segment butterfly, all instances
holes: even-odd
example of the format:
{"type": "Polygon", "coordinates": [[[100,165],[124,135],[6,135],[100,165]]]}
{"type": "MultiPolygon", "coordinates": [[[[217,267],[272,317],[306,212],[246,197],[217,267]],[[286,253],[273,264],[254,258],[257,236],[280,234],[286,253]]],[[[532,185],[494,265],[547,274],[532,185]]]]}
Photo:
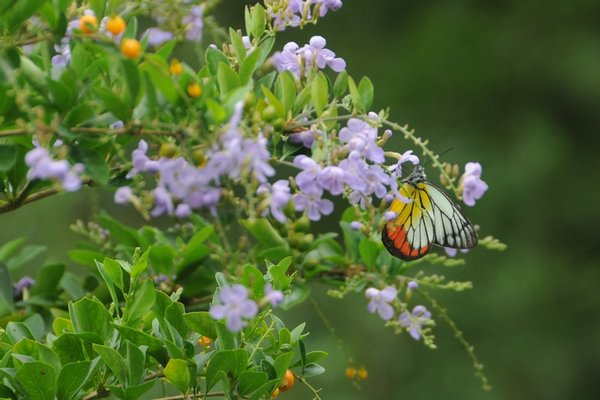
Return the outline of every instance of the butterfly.
{"type": "Polygon", "coordinates": [[[474,227],[460,211],[459,206],[455,204],[444,191],[427,181],[423,166],[417,165],[409,176],[402,180],[398,193],[412,201],[406,203],[397,198],[392,203],[390,210],[396,213],[397,217],[385,225],[382,231],[382,241],[388,251],[393,255],[407,261],[418,259],[426,255],[431,249],[434,244],[440,246],[461,249],[468,249],[477,245],[477,237],[474,227]]]}

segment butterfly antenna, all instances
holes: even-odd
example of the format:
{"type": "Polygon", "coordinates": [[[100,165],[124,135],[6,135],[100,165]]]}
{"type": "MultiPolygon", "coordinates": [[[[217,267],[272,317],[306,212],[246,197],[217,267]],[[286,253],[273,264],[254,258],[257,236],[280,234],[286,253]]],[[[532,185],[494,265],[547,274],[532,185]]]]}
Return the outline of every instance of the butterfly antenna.
{"type": "MultiPolygon", "coordinates": [[[[453,150],[453,147],[451,147],[447,149],[439,154],[439,158],[440,157],[448,153],[453,150]]],[[[429,164],[431,160],[429,159],[428,159],[421,165],[424,167],[425,167],[429,164]]]]}

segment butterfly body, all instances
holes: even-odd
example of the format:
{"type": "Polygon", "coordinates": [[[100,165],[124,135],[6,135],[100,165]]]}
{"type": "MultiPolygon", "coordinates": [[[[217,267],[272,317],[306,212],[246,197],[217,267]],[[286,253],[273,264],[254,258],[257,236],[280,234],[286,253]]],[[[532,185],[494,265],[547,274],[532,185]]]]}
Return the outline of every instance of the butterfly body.
{"type": "Polygon", "coordinates": [[[423,166],[417,165],[411,174],[401,182],[399,193],[411,201],[406,203],[397,198],[393,201],[390,210],[396,213],[396,219],[387,223],[382,232],[382,240],[389,253],[404,260],[414,260],[422,257],[430,251],[433,245],[462,249],[473,248],[477,243],[477,236],[471,223],[464,217],[459,209],[443,191],[427,181],[423,166]]]}

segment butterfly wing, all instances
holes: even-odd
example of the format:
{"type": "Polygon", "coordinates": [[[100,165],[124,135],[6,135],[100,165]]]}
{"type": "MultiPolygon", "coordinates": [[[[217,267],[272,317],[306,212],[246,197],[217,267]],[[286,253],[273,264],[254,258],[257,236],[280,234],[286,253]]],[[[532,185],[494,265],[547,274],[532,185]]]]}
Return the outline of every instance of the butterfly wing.
{"type": "Polygon", "coordinates": [[[409,203],[405,203],[395,198],[389,210],[396,213],[397,217],[394,221],[388,222],[382,231],[382,241],[389,252],[393,255],[407,261],[414,260],[423,257],[430,249],[435,239],[434,224],[434,206],[429,194],[425,182],[414,185],[404,183],[400,189],[400,194],[412,201],[409,203]]]}
{"type": "Polygon", "coordinates": [[[433,217],[435,237],[434,243],[441,246],[462,249],[466,249],[471,248],[477,245],[477,236],[473,226],[461,212],[457,205],[440,189],[428,182],[425,182],[427,193],[429,194],[433,208],[433,217]]]}

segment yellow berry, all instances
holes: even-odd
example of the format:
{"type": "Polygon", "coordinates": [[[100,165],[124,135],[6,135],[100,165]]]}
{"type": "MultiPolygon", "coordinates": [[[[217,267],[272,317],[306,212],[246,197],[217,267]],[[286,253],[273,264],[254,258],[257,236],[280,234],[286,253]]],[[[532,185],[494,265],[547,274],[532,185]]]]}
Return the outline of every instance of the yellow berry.
{"type": "Polygon", "coordinates": [[[363,367],[361,367],[358,371],[358,375],[359,379],[363,380],[367,378],[368,377],[368,373],[366,369],[363,367]]]}
{"type": "Polygon", "coordinates": [[[116,36],[124,32],[126,27],[126,23],[124,19],[120,16],[112,16],[108,21],[106,25],[106,29],[111,33],[116,36]]]}
{"type": "Polygon", "coordinates": [[[183,71],[183,66],[177,59],[173,59],[172,61],[171,59],[170,67],[169,69],[171,74],[176,76],[181,75],[181,74],[183,71]]]}
{"type": "Polygon", "coordinates": [[[88,34],[92,33],[96,31],[98,27],[98,21],[96,16],[92,15],[85,15],[80,18],[79,22],[80,24],[80,28],[84,33],[88,34]]]}
{"type": "Polygon", "coordinates": [[[138,40],[132,39],[123,39],[121,42],[121,53],[125,56],[133,59],[137,57],[141,52],[141,45],[138,40]]]}
{"type": "Polygon", "coordinates": [[[202,89],[200,85],[196,83],[190,83],[187,87],[187,92],[190,97],[195,98],[200,96],[202,92],[202,89]]]}
{"type": "Polygon", "coordinates": [[[210,338],[202,335],[200,339],[198,339],[198,344],[204,347],[206,347],[210,346],[213,342],[210,338]]]}
{"type": "Polygon", "coordinates": [[[295,379],[294,375],[292,371],[288,369],[285,373],[280,386],[279,385],[279,390],[283,392],[290,390],[294,385],[295,381],[295,379]]]}
{"type": "Polygon", "coordinates": [[[346,368],[345,373],[346,377],[353,380],[354,379],[356,378],[357,372],[356,368],[350,366],[346,368]]]}
{"type": "Polygon", "coordinates": [[[272,395],[272,399],[273,398],[279,397],[278,396],[280,392],[279,388],[277,388],[273,391],[272,395]]]}

